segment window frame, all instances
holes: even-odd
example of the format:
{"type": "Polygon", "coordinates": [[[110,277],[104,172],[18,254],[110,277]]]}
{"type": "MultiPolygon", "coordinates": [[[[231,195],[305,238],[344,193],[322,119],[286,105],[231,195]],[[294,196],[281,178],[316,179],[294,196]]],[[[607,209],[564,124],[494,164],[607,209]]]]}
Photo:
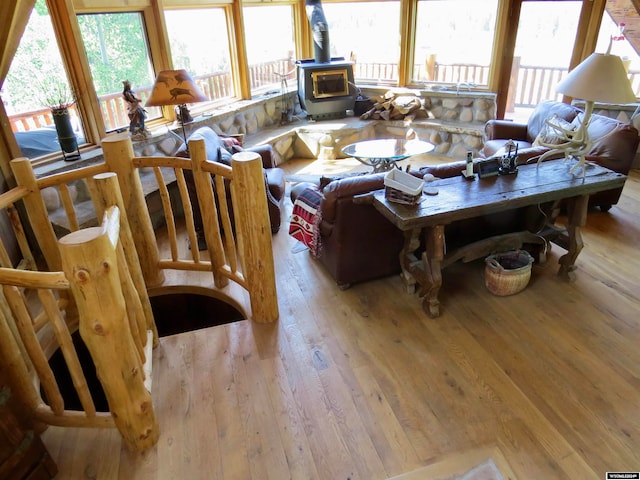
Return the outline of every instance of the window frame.
{"type": "MultiPolygon", "coordinates": [[[[146,29],[152,63],[155,71],[171,68],[168,40],[165,34],[164,9],[175,8],[222,6],[226,9],[230,42],[233,77],[237,99],[242,100],[251,99],[250,85],[243,33],[242,5],[252,5],[258,3],[272,3],[265,0],[246,0],[242,2],[229,0],[130,0],[126,6],[112,6],[113,0],[46,0],[60,51],[70,84],[78,91],[77,109],[83,124],[86,140],[89,146],[81,149],[98,148],[101,140],[106,134],[98,102],[78,28],[76,14],[83,13],[140,12],[146,29]]],[[[491,70],[487,88],[498,95],[497,118],[502,118],[510,69],[514,38],[514,19],[519,15],[519,6],[524,0],[499,0],[499,10],[491,63],[491,70]]],[[[416,30],[417,0],[380,0],[400,2],[401,7],[399,32],[400,38],[400,57],[398,67],[398,86],[412,88],[425,87],[412,82],[415,52],[414,35],[416,30]]],[[[605,0],[583,3],[571,67],[575,66],[595,48],[595,34],[605,8],[605,0]]],[[[292,5],[294,13],[294,27],[295,55],[297,59],[312,58],[313,48],[310,28],[304,4],[301,0],[282,0],[273,3],[292,5]]],[[[165,124],[176,118],[173,109],[164,108],[162,117],[157,123],[165,124]]],[[[3,127],[4,135],[11,135],[10,131],[3,127]]],[[[323,0],[328,3],[342,3],[335,0],[323,0]]],[[[350,0],[364,4],[368,0],[350,0]]],[[[154,128],[156,122],[150,122],[149,127],[154,128]]],[[[12,150],[15,144],[9,141],[12,150]]],[[[3,164],[3,169],[8,168],[8,164],[3,164]]]]}

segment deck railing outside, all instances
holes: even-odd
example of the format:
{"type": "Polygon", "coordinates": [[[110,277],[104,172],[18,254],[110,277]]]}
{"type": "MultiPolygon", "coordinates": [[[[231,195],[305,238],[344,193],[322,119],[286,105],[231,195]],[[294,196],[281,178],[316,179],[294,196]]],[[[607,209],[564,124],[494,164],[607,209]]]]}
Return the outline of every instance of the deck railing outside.
{"type": "MultiPolygon", "coordinates": [[[[568,74],[568,69],[553,67],[522,65],[519,58],[515,58],[512,69],[511,82],[506,108],[506,112],[513,112],[516,107],[533,107],[545,99],[561,99],[561,95],[555,93],[554,86],[568,74]]],[[[450,85],[455,89],[469,89],[476,85],[487,85],[490,67],[487,65],[426,63],[415,65],[415,78],[420,82],[437,82],[450,85]]],[[[249,70],[252,92],[269,87],[280,88],[280,75],[287,74],[287,80],[295,80],[296,74],[291,59],[282,59],[275,61],[252,65],[249,70]]],[[[107,131],[112,131],[129,125],[126,105],[120,92],[99,97],[100,104],[107,131]]],[[[387,83],[392,84],[397,81],[398,73],[397,64],[383,63],[355,63],[354,68],[355,81],[387,83]]],[[[233,95],[233,85],[231,72],[218,72],[214,74],[193,77],[206,96],[214,100],[229,98],[233,95]]],[[[49,109],[42,109],[9,116],[13,132],[27,131],[54,124],[49,109]]],[[[640,98],[640,71],[629,71],[629,77],[633,90],[640,98]]],[[[151,92],[151,86],[136,88],[136,94],[145,102],[151,92]]],[[[72,106],[71,115],[76,117],[76,113],[72,106]]]]}

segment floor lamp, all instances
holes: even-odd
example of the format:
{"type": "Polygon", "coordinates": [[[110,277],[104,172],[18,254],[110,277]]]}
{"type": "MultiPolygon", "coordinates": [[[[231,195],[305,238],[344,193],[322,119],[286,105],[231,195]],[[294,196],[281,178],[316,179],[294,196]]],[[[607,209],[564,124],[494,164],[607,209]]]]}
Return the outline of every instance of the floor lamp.
{"type": "Polygon", "coordinates": [[[623,63],[620,57],[606,53],[593,53],[569,73],[567,77],[557,85],[556,91],[569,97],[585,101],[584,114],[576,130],[564,129],[547,121],[548,125],[559,132],[562,142],[557,145],[548,145],[552,150],[541,156],[538,162],[562,152],[566,158],[577,158],[579,163],[571,167],[572,174],[579,166],[585,173],[585,156],[589,151],[593,143],[589,137],[588,128],[595,102],[613,104],[626,104],[636,102],[636,97],[632,89],[623,63]]]}
{"type": "Polygon", "coordinates": [[[179,110],[177,114],[178,120],[181,124],[185,147],[188,152],[188,147],[185,126],[185,124],[193,120],[190,114],[186,104],[208,101],[209,99],[205,96],[197,85],[185,70],[166,70],[159,72],[153,86],[151,94],[146,103],[145,106],[149,107],[154,106],[177,106],[179,110]]]}

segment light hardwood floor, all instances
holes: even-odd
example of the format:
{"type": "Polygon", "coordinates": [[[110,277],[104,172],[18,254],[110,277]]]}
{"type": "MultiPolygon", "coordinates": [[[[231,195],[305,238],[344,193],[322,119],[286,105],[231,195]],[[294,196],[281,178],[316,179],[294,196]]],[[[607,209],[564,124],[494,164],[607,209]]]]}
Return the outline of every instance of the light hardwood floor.
{"type": "MultiPolygon", "coordinates": [[[[399,276],[356,285],[342,292],[308,252],[291,253],[296,242],[287,235],[287,223],[274,238],[280,320],[274,325],[259,325],[244,321],[162,339],[154,353],[153,398],[161,430],[159,444],[142,456],[124,451],[116,431],[49,428],[43,437],[60,470],[59,479],[266,479],[377,480],[405,474],[435,464],[465,465],[481,451],[498,451],[509,479],[604,479],[606,471],[640,471],[640,172],[633,171],[625,186],[623,198],[609,213],[591,212],[584,233],[585,247],[577,261],[577,282],[565,283],[555,276],[562,249],[554,246],[545,265],[534,266],[530,285],[513,297],[493,297],[484,287],[482,262],[454,265],[443,272],[442,317],[432,320],[423,313],[418,297],[405,293],[399,276]]],[[[448,478],[442,468],[426,468],[424,472],[439,472],[437,478],[448,478]]]]}

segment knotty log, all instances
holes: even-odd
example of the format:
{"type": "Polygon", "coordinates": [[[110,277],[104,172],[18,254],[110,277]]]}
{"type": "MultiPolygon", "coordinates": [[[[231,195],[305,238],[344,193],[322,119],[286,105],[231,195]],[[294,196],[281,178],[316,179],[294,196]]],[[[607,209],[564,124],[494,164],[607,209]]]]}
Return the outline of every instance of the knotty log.
{"type": "Polygon", "coordinates": [[[103,387],[115,423],[123,438],[123,442],[131,450],[145,450],[157,442],[159,431],[150,394],[145,388],[143,368],[130,331],[125,300],[121,289],[115,245],[119,231],[119,217],[117,209],[109,209],[102,226],[80,230],[67,235],[59,241],[63,268],[77,301],[80,318],[80,334],[90,353],[96,368],[97,375],[103,387]]]}
{"type": "Polygon", "coordinates": [[[218,212],[214,197],[209,173],[203,171],[202,164],[207,161],[205,141],[201,140],[194,140],[189,142],[189,149],[192,162],[192,172],[196,188],[200,210],[202,214],[203,225],[204,231],[212,266],[212,272],[215,284],[218,288],[222,288],[228,284],[228,279],[220,274],[220,270],[225,264],[225,257],[218,220],[218,212]]]}
{"type": "Polygon", "coordinates": [[[153,334],[153,345],[158,346],[158,334],[144,278],[135,244],[135,240],[128,221],[128,216],[116,176],[112,171],[94,176],[96,193],[94,201],[96,210],[99,215],[103,215],[106,207],[116,205],[120,209],[122,221],[120,223],[120,240],[124,253],[129,271],[143,310],[146,326],[141,333],[146,336],[146,330],[151,330],[153,334]]]}
{"type": "Polygon", "coordinates": [[[253,319],[258,322],[271,322],[278,319],[278,310],[274,263],[272,245],[272,237],[267,202],[263,169],[259,154],[252,152],[241,152],[232,155],[233,180],[231,184],[232,202],[234,206],[235,222],[238,231],[243,261],[243,273],[247,281],[247,288],[249,293],[253,319]]]}
{"type": "Polygon", "coordinates": [[[42,199],[38,185],[30,160],[25,157],[11,160],[11,167],[18,184],[25,187],[29,190],[29,194],[23,198],[30,224],[36,239],[46,261],[49,271],[61,271],[61,266],[60,255],[57,247],[55,234],[49,219],[48,213],[45,205],[42,199]]]}
{"type": "Polygon", "coordinates": [[[104,157],[109,169],[117,174],[124,205],[139,258],[140,264],[147,287],[159,285],[164,281],[164,273],[158,268],[159,255],[152,224],[145,199],[138,171],[133,164],[134,153],[130,138],[126,136],[115,135],[104,138],[102,142],[104,157]]]}

